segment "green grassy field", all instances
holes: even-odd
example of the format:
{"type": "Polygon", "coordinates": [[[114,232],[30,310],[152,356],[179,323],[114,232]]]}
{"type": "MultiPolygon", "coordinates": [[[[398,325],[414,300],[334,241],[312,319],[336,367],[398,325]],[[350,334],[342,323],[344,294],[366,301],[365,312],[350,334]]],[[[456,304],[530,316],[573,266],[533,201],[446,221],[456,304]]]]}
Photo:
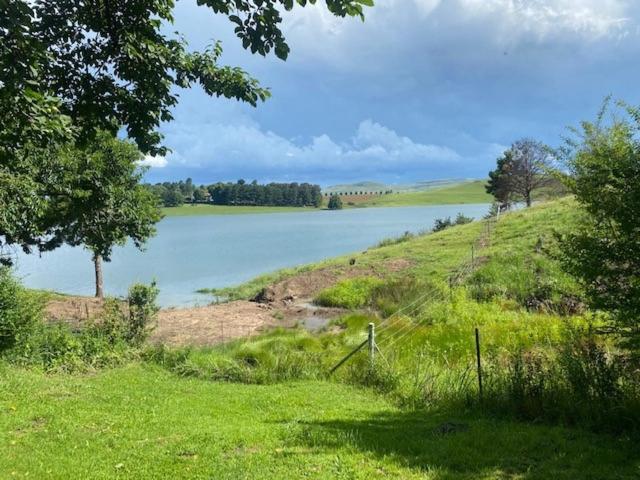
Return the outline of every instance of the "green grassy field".
{"type": "Polygon", "coordinates": [[[513,479],[637,478],[636,450],[633,442],[554,427],[517,423],[468,415],[463,411],[423,413],[402,410],[370,391],[327,382],[295,382],[265,386],[216,383],[204,380],[178,378],[158,368],[135,364],[86,376],[46,375],[14,369],[4,370],[0,379],[0,477],[52,479],[83,478],[108,479],[115,478],[288,479],[292,478],[345,479],[396,478],[401,479],[513,479]],[[440,427],[446,422],[461,426],[459,431],[447,433],[440,427]]]}
{"type": "MultiPolygon", "coordinates": [[[[268,282],[316,268],[348,269],[351,258],[369,274],[324,291],[321,297],[329,304],[343,304],[355,309],[325,330],[313,334],[301,328],[269,332],[261,336],[206,348],[144,350],[123,365],[73,374],[45,373],[0,362],[0,478],[266,478],[324,478],[473,479],[632,479],[640,475],[637,437],[627,425],[637,425],[639,405],[625,403],[629,395],[612,383],[614,405],[580,378],[571,377],[587,364],[574,364],[568,369],[555,366],[572,331],[588,324],[587,316],[556,311],[576,286],[544,251],[552,245],[554,231],[568,228],[578,220],[573,200],[563,199],[505,215],[487,236],[484,223],[476,222],[431,234],[404,238],[399,243],[266,276],[238,288],[236,295],[249,295],[268,282]],[[327,370],[364,338],[366,324],[371,321],[378,324],[378,340],[383,357],[372,370],[365,354],[360,354],[329,378],[327,370]],[[477,401],[473,328],[481,329],[485,378],[485,401],[477,401]],[[470,244],[483,240],[475,252],[477,264],[449,294],[447,276],[470,263],[470,244]],[[398,273],[388,270],[387,261],[407,261],[408,268],[398,273]],[[532,298],[546,302],[539,311],[526,308],[532,298]],[[415,304],[394,318],[391,312],[415,304]],[[371,271],[378,272],[379,280],[371,281],[371,271]],[[431,301],[414,302],[427,294],[431,301]]],[[[607,366],[599,363],[601,378],[608,378],[607,366]]]]}
{"type": "Polygon", "coordinates": [[[454,204],[491,203],[494,197],[486,193],[484,186],[486,182],[483,180],[479,180],[441,187],[436,187],[420,192],[396,193],[374,198],[372,200],[357,204],[358,207],[375,206],[400,206],[423,205],[454,204]]]}
{"type": "Polygon", "coordinates": [[[189,216],[212,215],[258,214],[267,213],[281,213],[307,211],[316,211],[316,209],[299,207],[278,207],[244,206],[213,205],[197,204],[186,204],[179,207],[166,207],[161,210],[165,216],[189,216]]]}

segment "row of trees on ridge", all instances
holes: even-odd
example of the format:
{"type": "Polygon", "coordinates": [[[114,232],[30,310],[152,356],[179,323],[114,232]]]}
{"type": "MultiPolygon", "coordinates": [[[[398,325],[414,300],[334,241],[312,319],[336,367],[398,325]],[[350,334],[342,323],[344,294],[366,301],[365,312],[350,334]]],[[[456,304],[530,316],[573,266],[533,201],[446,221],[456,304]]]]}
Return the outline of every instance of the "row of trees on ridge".
{"type": "Polygon", "coordinates": [[[303,206],[320,207],[323,201],[320,186],[307,183],[272,183],[261,185],[255,180],[249,183],[242,179],[234,183],[229,182],[195,186],[189,177],[186,181],[174,182],[167,182],[150,185],[149,188],[160,197],[164,205],[168,207],[181,205],[185,202],[194,203],[212,203],[218,205],[288,206],[305,207],[303,206]]]}

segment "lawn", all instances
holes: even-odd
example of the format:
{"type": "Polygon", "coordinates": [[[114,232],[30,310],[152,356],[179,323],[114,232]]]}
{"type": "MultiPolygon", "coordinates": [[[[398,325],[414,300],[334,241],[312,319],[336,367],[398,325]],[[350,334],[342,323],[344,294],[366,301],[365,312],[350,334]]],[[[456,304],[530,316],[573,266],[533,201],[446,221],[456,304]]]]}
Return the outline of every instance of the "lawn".
{"type": "Polygon", "coordinates": [[[110,478],[188,478],[217,479],[266,478],[277,479],[304,478],[501,479],[638,478],[638,453],[632,441],[594,435],[579,430],[504,421],[481,416],[470,417],[463,413],[401,411],[384,398],[364,389],[327,382],[294,382],[265,386],[218,383],[205,380],[178,378],[160,368],[135,364],[90,375],[39,374],[7,366],[0,374],[0,478],[110,478]]]}

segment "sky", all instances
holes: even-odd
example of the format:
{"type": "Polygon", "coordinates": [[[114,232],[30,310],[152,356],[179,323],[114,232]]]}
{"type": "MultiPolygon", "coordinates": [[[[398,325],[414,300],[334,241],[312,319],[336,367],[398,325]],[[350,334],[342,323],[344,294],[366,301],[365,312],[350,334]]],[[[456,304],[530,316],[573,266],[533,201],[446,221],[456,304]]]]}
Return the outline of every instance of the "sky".
{"type": "Polygon", "coordinates": [[[255,108],[235,101],[208,97],[199,87],[179,91],[180,101],[174,110],[174,121],[161,125],[165,145],[172,150],[166,157],[146,157],[148,182],[193,178],[196,183],[243,180],[311,182],[326,185],[364,180],[397,183],[453,178],[484,178],[500,154],[514,141],[524,137],[537,139],[557,148],[570,127],[585,119],[593,119],[606,95],[640,105],[640,2],[636,0],[376,0],[376,7],[365,9],[366,20],[334,18],[320,0],[315,6],[299,7],[284,15],[283,29],[292,52],[287,61],[253,55],[243,49],[229,21],[190,0],[176,2],[174,29],[183,33],[193,49],[201,49],[219,39],[224,47],[221,63],[244,68],[272,91],[272,97],[255,108]]]}

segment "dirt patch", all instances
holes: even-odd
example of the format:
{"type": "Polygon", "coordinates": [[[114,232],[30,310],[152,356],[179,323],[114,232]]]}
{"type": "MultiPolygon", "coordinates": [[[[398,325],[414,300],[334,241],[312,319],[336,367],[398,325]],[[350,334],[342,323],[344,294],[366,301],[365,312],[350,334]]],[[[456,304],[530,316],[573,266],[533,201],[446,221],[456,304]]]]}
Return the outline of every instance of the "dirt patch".
{"type": "Polygon", "coordinates": [[[75,328],[81,326],[91,319],[100,316],[103,310],[104,305],[104,301],[100,299],[92,297],[68,296],[48,301],[45,310],[45,315],[48,320],[54,322],[62,322],[67,323],[75,328]]]}
{"type": "Polygon", "coordinates": [[[162,343],[172,345],[209,345],[223,342],[237,337],[249,337],[276,325],[280,323],[274,315],[274,310],[266,305],[245,301],[235,301],[229,303],[209,306],[179,309],[165,309],[160,311],[157,318],[157,326],[150,338],[151,343],[162,343]]]}
{"type": "MultiPolygon", "coordinates": [[[[361,267],[356,264],[346,267],[328,267],[301,273],[264,288],[252,301],[259,303],[280,306],[289,306],[293,304],[312,300],[321,291],[333,285],[340,280],[364,276],[381,276],[373,267],[361,267]]],[[[411,262],[404,259],[394,259],[384,263],[383,272],[396,272],[406,269],[411,266],[411,262]]]]}
{"type": "MultiPolygon", "coordinates": [[[[344,313],[342,309],[317,307],[310,302],[322,290],[331,286],[340,280],[362,276],[381,276],[373,267],[361,267],[356,264],[345,267],[330,267],[304,272],[265,288],[253,301],[238,301],[201,307],[163,309],[158,313],[156,326],[150,338],[150,342],[178,346],[200,346],[216,344],[237,338],[254,336],[276,326],[288,328],[299,325],[313,331],[326,327],[330,321],[344,313]]],[[[46,308],[47,318],[51,321],[65,322],[79,329],[91,319],[99,316],[103,309],[103,301],[94,298],[71,296],[50,301],[46,308]]],[[[401,271],[411,266],[411,262],[401,259],[384,262],[382,270],[387,273],[401,271]]]]}

